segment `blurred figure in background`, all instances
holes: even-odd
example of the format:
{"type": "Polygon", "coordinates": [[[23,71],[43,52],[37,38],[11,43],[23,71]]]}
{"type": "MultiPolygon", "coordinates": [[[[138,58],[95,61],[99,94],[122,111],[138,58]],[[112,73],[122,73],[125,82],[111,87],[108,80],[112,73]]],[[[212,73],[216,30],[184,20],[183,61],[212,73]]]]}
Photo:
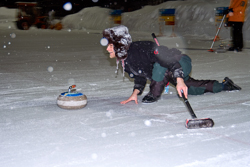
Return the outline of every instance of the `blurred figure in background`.
{"type": "Polygon", "coordinates": [[[229,14],[227,15],[229,23],[231,26],[232,41],[232,45],[229,49],[229,51],[235,51],[239,52],[242,51],[243,45],[243,35],[242,30],[245,19],[245,11],[247,6],[248,0],[231,0],[230,3],[229,8],[226,14],[229,14]]]}

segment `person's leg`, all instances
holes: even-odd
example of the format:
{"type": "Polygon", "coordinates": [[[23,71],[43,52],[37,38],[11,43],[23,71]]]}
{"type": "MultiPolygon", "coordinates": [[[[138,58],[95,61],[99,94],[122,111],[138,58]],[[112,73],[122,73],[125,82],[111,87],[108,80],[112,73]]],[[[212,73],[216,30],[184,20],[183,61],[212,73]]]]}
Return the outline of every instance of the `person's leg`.
{"type": "Polygon", "coordinates": [[[240,27],[241,25],[240,30],[240,42],[239,47],[241,50],[244,46],[243,37],[242,29],[243,31],[243,22],[239,23],[241,24],[240,27]]]}
{"type": "Polygon", "coordinates": [[[203,94],[207,92],[217,93],[222,91],[223,89],[223,85],[217,81],[215,80],[197,80],[190,77],[189,78],[189,79],[185,81],[186,86],[187,84],[188,90],[188,94],[193,95],[199,95],[203,94]]]}
{"type": "Polygon", "coordinates": [[[235,40],[236,42],[235,36],[236,38],[236,33],[235,35],[236,31],[235,22],[230,22],[231,27],[230,34],[231,32],[232,42],[231,47],[227,50],[230,51],[234,51],[236,47],[236,43],[235,40]]]}
{"type": "Polygon", "coordinates": [[[232,36],[232,47],[229,48],[229,51],[234,51],[234,50],[238,51],[242,51],[241,50],[243,47],[243,33],[242,35],[243,22],[232,22],[232,28],[231,26],[232,36]]]}
{"type": "Polygon", "coordinates": [[[165,73],[167,70],[167,68],[160,66],[160,65],[159,63],[155,63],[153,67],[152,74],[152,80],[153,80],[157,82],[163,81],[165,74],[165,73]]]}
{"type": "Polygon", "coordinates": [[[166,85],[164,81],[157,82],[157,81],[152,80],[150,86],[150,90],[149,92],[142,100],[143,103],[152,103],[157,101],[160,97],[164,89],[165,85],[166,85]]]}
{"type": "Polygon", "coordinates": [[[235,22],[232,22],[232,28],[231,26],[232,36],[232,45],[233,49],[236,48],[236,38],[237,32],[235,22]]]}
{"type": "Polygon", "coordinates": [[[159,98],[161,95],[164,89],[165,85],[166,85],[164,81],[157,82],[153,80],[152,79],[150,86],[150,91],[154,96],[155,97],[159,98]]]}
{"type": "Polygon", "coordinates": [[[182,54],[180,59],[179,62],[183,70],[184,74],[184,80],[187,80],[188,79],[190,74],[192,70],[192,62],[190,57],[184,54],[182,54]]]}
{"type": "Polygon", "coordinates": [[[235,49],[241,50],[243,47],[243,35],[242,30],[243,26],[243,22],[235,22],[235,49]]]}
{"type": "MultiPolygon", "coordinates": [[[[152,79],[150,86],[150,91],[143,99],[144,102],[147,101],[149,102],[151,100],[152,102],[157,101],[160,97],[164,89],[166,84],[170,81],[173,85],[174,81],[172,78],[172,73],[168,71],[168,69],[161,66],[157,63],[154,64],[152,79]]],[[[180,55],[179,60],[179,62],[183,69],[184,75],[184,80],[188,79],[189,77],[189,75],[192,69],[191,60],[189,56],[182,54],[184,55],[180,55]]]]}
{"type": "Polygon", "coordinates": [[[189,78],[189,79],[185,81],[185,83],[188,87],[188,94],[193,95],[199,95],[203,94],[207,92],[216,93],[223,91],[228,91],[241,90],[241,87],[240,87],[233,82],[232,80],[227,77],[225,77],[222,83],[220,83],[216,80],[197,80],[190,77],[189,78]]]}
{"type": "Polygon", "coordinates": [[[160,68],[161,74],[159,78],[158,76],[158,81],[152,80],[150,84],[150,90],[149,92],[142,100],[143,103],[151,103],[155,102],[160,98],[163,91],[165,87],[165,86],[168,82],[168,77],[166,76],[168,73],[168,71],[165,67],[165,70],[163,74],[164,74],[162,79],[162,75],[163,69],[160,68]]]}

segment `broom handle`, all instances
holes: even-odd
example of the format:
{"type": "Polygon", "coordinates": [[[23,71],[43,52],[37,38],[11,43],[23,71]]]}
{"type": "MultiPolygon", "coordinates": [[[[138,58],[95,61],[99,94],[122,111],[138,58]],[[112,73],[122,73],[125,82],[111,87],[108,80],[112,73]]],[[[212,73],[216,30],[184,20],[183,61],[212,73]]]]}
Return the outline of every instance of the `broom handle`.
{"type": "Polygon", "coordinates": [[[160,46],[155,34],[153,33],[152,32],[152,36],[158,46],[160,46]]]}
{"type": "Polygon", "coordinates": [[[189,111],[191,116],[192,116],[193,119],[196,119],[197,117],[194,112],[189,102],[185,97],[183,91],[180,92],[182,92],[182,96],[185,103],[189,111]]]}
{"type": "Polygon", "coordinates": [[[224,15],[222,20],[220,24],[214,39],[210,48],[211,49],[212,49],[214,44],[216,40],[218,35],[223,23],[226,16],[227,15],[224,15]]]}

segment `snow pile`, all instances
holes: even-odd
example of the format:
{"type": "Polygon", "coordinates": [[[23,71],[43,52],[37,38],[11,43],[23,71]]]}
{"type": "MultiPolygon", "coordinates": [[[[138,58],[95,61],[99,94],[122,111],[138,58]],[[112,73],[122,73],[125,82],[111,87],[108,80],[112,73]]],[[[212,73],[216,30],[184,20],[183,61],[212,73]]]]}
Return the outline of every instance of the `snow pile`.
{"type": "Polygon", "coordinates": [[[5,7],[0,7],[0,28],[5,28],[3,29],[10,28],[8,29],[15,28],[16,28],[14,22],[15,20],[16,22],[16,17],[17,9],[9,9],[5,7]]]}
{"type": "Polygon", "coordinates": [[[141,10],[129,13],[123,15],[123,20],[125,25],[128,25],[129,28],[136,29],[138,31],[159,32],[158,20],[159,14],[158,15],[159,9],[169,9],[173,8],[176,9],[175,18],[176,22],[175,30],[179,32],[186,34],[201,35],[206,35],[213,36],[215,33],[215,27],[214,18],[215,14],[214,11],[214,7],[210,3],[206,2],[193,2],[185,1],[181,2],[177,1],[171,1],[155,6],[147,6],[142,9],[141,10]]]}
{"type": "MultiPolygon", "coordinates": [[[[159,9],[167,9],[174,8],[176,9],[175,18],[175,32],[184,35],[195,35],[207,37],[214,37],[216,32],[216,25],[218,28],[219,24],[215,22],[215,17],[216,7],[226,7],[230,4],[230,0],[219,0],[221,1],[213,0],[209,1],[203,0],[190,0],[186,1],[168,1],[159,5],[153,6],[146,6],[139,10],[132,12],[126,12],[122,14],[122,24],[128,27],[130,31],[135,31],[146,32],[153,33],[151,32],[159,33],[159,9]]],[[[62,20],[63,27],[67,29],[88,30],[96,30],[99,32],[107,28],[114,26],[114,24],[110,16],[111,10],[106,8],[94,7],[85,8],[77,13],[66,16],[62,20]]],[[[14,24],[16,9],[0,8],[0,19],[1,27],[8,28],[12,28],[14,24]]],[[[249,22],[250,11],[248,8],[246,11],[246,21],[243,29],[244,39],[250,40],[250,34],[246,32],[250,31],[250,20],[249,22]]],[[[229,38],[230,34],[230,28],[225,28],[223,26],[220,32],[220,37],[225,38],[229,38]]],[[[171,28],[171,26],[164,26],[165,30],[171,28]]],[[[248,6],[250,6],[250,2],[248,2],[248,6]]]]}
{"type": "MultiPolygon", "coordinates": [[[[154,6],[146,6],[139,10],[132,12],[127,12],[122,14],[122,24],[128,27],[130,31],[158,32],[159,32],[159,24],[158,20],[159,16],[159,9],[165,9],[176,8],[176,15],[175,13],[176,20],[175,31],[184,35],[194,35],[214,37],[216,32],[216,24],[219,26],[215,21],[215,17],[216,7],[224,7],[229,5],[230,0],[213,1],[204,1],[190,0],[188,1],[170,1],[154,6]]],[[[78,13],[68,16],[63,19],[63,25],[68,28],[75,29],[83,29],[102,30],[108,27],[114,26],[111,21],[109,14],[110,10],[97,7],[93,7],[84,9],[78,13]]],[[[250,24],[248,18],[250,14],[250,10],[246,10],[246,21],[244,25],[244,35],[250,28],[250,24]]],[[[229,38],[230,30],[229,28],[225,28],[223,27],[220,33],[220,37],[225,38],[229,38]]],[[[250,39],[250,35],[246,35],[245,39],[250,39]]]]}
{"type": "Polygon", "coordinates": [[[102,30],[111,26],[111,21],[109,15],[110,9],[103,8],[97,7],[88,7],[90,8],[85,8],[79,12],[74,14],[69,15],[64,17],[62,21],[64,28],[71,29],[76,29],[81,30],[81,29],[85,30],[87,29],[98,30],[102,30]]]}
{"type": "Polygon", "coordinates": [[[15,19],[17,9],[9,9],[5,7],[0,7],[0,17],[1,15],[0,20],[6,19],[10,20],[15,19]]]}

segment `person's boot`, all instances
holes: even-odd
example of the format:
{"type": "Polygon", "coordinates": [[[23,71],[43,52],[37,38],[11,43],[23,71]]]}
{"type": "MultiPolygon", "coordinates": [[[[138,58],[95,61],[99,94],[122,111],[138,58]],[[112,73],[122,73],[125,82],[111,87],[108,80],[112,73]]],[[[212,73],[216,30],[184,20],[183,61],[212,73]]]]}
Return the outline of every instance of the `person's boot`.
{"type": "Polygon", "coordinates": [[[154,95],[150,92],[142,99],[142,103],[152,103],[156,102],[159,98],[160,97],[156,98],[158,97],[154,97],[154,95]]]}
{"type": "Polygon", "coordinates": [[[236,52],[241,52],[243,50],[241,48],[237,47],[235,49],[236,52]]]}
{"type": "Polygon", "coordinates": [[[241,90],[241,87],[240,87],[233,82],[232,80],[227,77],[225,77],[222,83],[223,83],[224,87],[223,90],[231,91],[234,90],[241,90]]]}
{"type": "Polygon", "coordinates": [[[230,51],[234,51],[236,49],[233,47],[231,47],[227,50],[230,51]]]}

